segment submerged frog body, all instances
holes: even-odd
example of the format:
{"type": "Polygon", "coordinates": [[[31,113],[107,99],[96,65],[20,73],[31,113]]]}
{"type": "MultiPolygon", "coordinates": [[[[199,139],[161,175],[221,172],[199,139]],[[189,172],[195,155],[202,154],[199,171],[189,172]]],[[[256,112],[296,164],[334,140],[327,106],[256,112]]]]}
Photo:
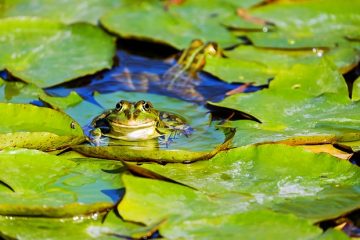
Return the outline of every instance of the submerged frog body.
{"type": "Polygon", "coordinates": [[[142,100],[137,102],[130,102],[125,100],[121,100],[116,104],[115,108],[104,112],[93,120],[91,124],[92,128],[91,135],[92,142],[96,145],[102,145],[101,139],[104,137],[132,142],[144,141],[161,137],[164,143],[168,144],[175,136],[181,134],[188,135],[191,128],[187,125],[185,120],[174,114],[165,112],[160,112],[154,108],[151,102],[142,100]]]}
{"type": "Polygon", "coordinates": [[[112,75],[115,79],[121,82],[128,90],[144,92],[148,91],[150,85],[154,85],[163,90],[181,97],[186,100],[203,101],[204,97],[196,90],[196,86],[200,83],[198,76],[198,73],[203,70],[206,63],[206,56],[220,56],[221,54],[216,43],[212,42],[203,43],[205,42],[197,39],[192,41],[189,47],[183,51],[176,64],[170,68],[161,76],[154,74],[144,73],[132,74],[129,70],[125,70],[122,74],[112,75]]]}

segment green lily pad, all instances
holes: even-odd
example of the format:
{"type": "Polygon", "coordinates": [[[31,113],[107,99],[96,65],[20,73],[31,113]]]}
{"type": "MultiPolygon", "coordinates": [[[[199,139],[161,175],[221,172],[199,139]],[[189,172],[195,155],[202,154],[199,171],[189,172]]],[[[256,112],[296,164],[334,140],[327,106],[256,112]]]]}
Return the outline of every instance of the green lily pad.
{"type": "Polygon", "coordinates": [[[48,151],[63,148],[72,145],[78,144],[84,141],[85,137],[81,128],[80,125],[67,115],[58,111],[47,108],[43,108],[28,104],[0,103],[0,112],[2,116],[2,119],[0,123],[0,148],[2,149],[6,147],[18,147],[33,148],[48,151]]]}
{"type": "Polygon", "coordinates": [[[353,84],[352,99],[354,101],[359,101],[360,99],[360,77],[358,77],[354,82],[353,84]]]}
{"type": "Polygon", "coordinates": [[[29,103],[35,100],[38,100],[38,96],[43,93],[43,89],[39,88],[32,84],[28,84],[21,82],[15,82],[5,81],[0,78],[0,102],[19,103],[29,103]]]}
{"type": "Polygon", "coordinates": [[[216,41],[222,46],[230,46],[240,42],[237,38],[224,28],[219,22],[210,20],[208,11],[202,11],[204,15],[198,16],[195,7],[190,7],[181,12],[181,7],[176,7],[176,11],[172,9],[166,11],[162,5],[143,2],[135,6],[128,6],[117,9],[106,14],[101,18],[101,22],[106,29],[117,34],[122,37],[129,38],[143,39],[167,44],[180,49],[185,48],[194,39],[200,39],[204,41],[216,41]],[[195,20],[202,18],[201,22],[195,20]],[[203,20],[208,18],[208,22],[203,20]],[[193,20],[190,18],[197,18],[193,20]]]}
{"type": "Polygon", "coordinates": [[[132,238],[151,235],[152,228],[148,227],[143,227],[133,223],[127,223],[118,218],[114,213],[111,213],[106,216],[105,222],[101,222],[103,216],[95,215],[89,217],[59,218],[20,217],[0,217],[0,235],[7,239],[14,238],[39,239],[90,239],[120,239],[117,237],[122,236],[132,238]]]}
{"type": "Polygon", "coordinates": [[[0,190],[0,214],[7,215],[40,216],[63,217],[81,215],[85,215],[91,213],[105,211],[113,206],[114,202],[104,191],[116,190],[122,188],[120,177],[120,172],[108,173],[117,169],[121,168],[122,164],[114,161],[91,161],[83,160],[73,161],[34,150],[16,149],[8,149],[0,152],[0,165],[3,170],[0,174],[0,179],[13,188],[14,192],[2,186],[0,190]]]}
{"type": "Polygon", "coordinates": [[[94,118],[106,109],[114,108],[117,102],[123,99],[129,101],[137,101],[142,100],[151,101],[155,108],[161,111],[165,111],[177,114],[185,118],[187,122],[195,131],[188,137],[182,136],[175,139],[168,147],[162,146],[150,147],[152,148],[138,146],[136,152],[133,147],[121,146],[101,146],[97,147],[86,145],[73,146],[73,149],[88,156],[131,161],[146,161],[169,162],[190,162],[198,160],[208,159],[214,155],[219,151],[228,147],[232,136],[233,132],[225,130],[223,131],[216,129],[213,125],[209,125],[210,116],[207,109],[201,106],[168,97],[152,94],[140,93],[117,92],[110,94],[104,94],[96,95],[95,99],[104,109],[84,101],[77,106],[66,109],[66,112],[85,126],[94,118]]]}
{"type": "Polygon", "coordinates": [[[308,221],[303,219],[300,219],[292,215],[288,215],[276,213],[269,211],[251,211],[245,213],[226,215],[221,216],[187,220],[183,221],[171,221],[163,226],[162,225],[160,230],[162,235],[170,239],[248,239],[250,235],[252,239],[289,239],[289,235],[293,239],[313,239],[317,237],[321,234],[321,229],[314,226],[308,221]]]}
{"type": "Polygon", "coordinates": [[[112,65],[112,58],[115,52],[115,46],[114,39],[99,29],[89,24],[82,23],[70,25],[66,25],[53,21],[34,18],[23,18],[9,18],[0,20],[0,29],[3,33],[0,39],[0,48],[2,52],[2,56],[0,59],[0,69],[6,69],[14,76],[29,83],[32,83],[40,87],[47,87],[56,85],[83,76],[94,73],[105,68],[110,68],[112,65]]]}
{"type": "Polygon", "coordinates": [[[29,1],[25,0],[5,0],[3,7],[5,11],[2,12],[0,16],[4,17],[27,16],[34,16],[46,18],[61,21],[65,23],[82,22],[88,22],[96,24],[101,16],[106,12],[121,5],[121,1],[115,0],[91,0],[69,1],[58,1],[54,2],[50,0],[33,0],[29,1]]]}
{"type": "Polygon", "coordinates": [[[316,64],[321,58],[325,58],[334,62],[337,68],[343,73],[345,73],[352,69],[360,60],[360,52],[348,44],[344,44],[330,50],[320,49],[293,49],[295,50],[284,49],[260,48],[248,45],[241,45],[234,49],[229,51],[224,51],[224,54],[229,58],[209,57],[206,60],[206,64],[204,70],[214,75],[227,82],[252,82],[256,85],[261,85],[268,84],[269,79],[271,79],[281,72],[288,71],[293,66],[297,64],[316,64]]]}
{"type": "Polygon", "coordinates": [[[320,63],[311,65],[296,65],[289,71],[280,73],[276,79],[271,82],[269,89],[265,89],[254,93],[233,95],[218,103],[210,103],[216,106],[230,108],[243,111],[252,115],[261,121],[261,123],[246,121],[240,121],[230,122],[229,126],[236,127],[237,131],[233,142],[235,146],[240,146],[268,142],[284,142],[294,145],[359,141],[360,137],[360,130],[359,126],[360,118],[359,114],[357,114],[360,110],[360,103],[351,101],[348,97],[347,88],[344,80],[337,70],[331,69],[325,61],[320,63]]]}
{"type": "Polygon", "coordinates": [[[360,16],[357,10],[360,6],[360,1],[351,2],[347,1],[340,2],[335,0],[317,0],[315,1],[280,1],[260,7],[251,9],[249,12],[252,16],[264,19],[273,23],[277,26],[279,31],[262,33],[261,32],[246,34],[254,44],[259,47],[292,48],[333,47],[338,43],[344,41],[345,37],[360,30],[360,16]]]}
{"type": "MultiPolygon", "coordinates": [[[[197,162],[190,165],[176,164],[170,164],[163,166],[155,164],[144,164],[143,167],[179,182],[192,186],[199,190],[198,195],[209,195],[209,201],[227,206],[226,210],[221,208],[211,211],[203,211],[210,215],[218,215],[224,212],[231,214],[257,209],[270,208],[280,212],[292,213],[315,222],[326,219],[331,219],[360,207],[359,202],[360,192],[358,188],[360,181],[360,171],[358,167],[347,162],[327,154],[316,154],[305,150],[300,147],[294,147],[278,144],[241,147],[220,153],[208,161],[197,162]]],[[[158,210],[153,205],[162,204],[168,200],[159,200],[155,204],[153,200],[157,197],[167,198],[170,188],[173,196],[178,191],[173,187],[163,188],[162,192],[158,190],[159,196],[149,196],[155,192],[149,189],[149,184],[143,183],[143,189],[137,189],[125,181],[127,191],[124,200],[120,205],[122,212],[132,214],[133,210],[126,207],[130,200],[133,209],[144,208],[148,211],[152,211],[151,218],[166,212],[160,206],[158,210]],[[141,193],[143,197],[136,203],[142,206],[134,206],[136,200],[132,198],[141,193]],[[149,208],[147,204],[151,204],[149,208]]],[[[129,219],[144,221],[136,215],[129,215],[129,219]]],[[[202,214],[203,208],[199,206],[200,211],[193,211],[194,215],[202,214]]],[[[169,207],[168,213],[181,214],[169,207]]],[[[196,209],[195,203],[190,207],[196,209]]],[[[188,208],[183,205],[182,210],[188,208]]],[[[161,218],[165,216],[157,216],[161,218]]]]}
{"type": "Polygon", "coordinates": [[[40,94],[39,98],[44,102],[45,102],[50,105],[53,109],[62,110],[64,110],[70,107],[71,107],[75,106],[83,101],[82,97],[78,95],[75,91],[71,91],[68,95],[64,97],[60,97],[50,96],[45,93],[40,94]]]}
{"type": "Polygon", "coordinates": [[[251,82],[255,85],[263,85],[268,84],[269,80],[274,76],[268,70],[266,65],[258,62],[226,58],[212,57],[207,57],[205,66],[204,71],[208,72],[218,77],[222,80],[229,83],[234,83],[251,82]]]}

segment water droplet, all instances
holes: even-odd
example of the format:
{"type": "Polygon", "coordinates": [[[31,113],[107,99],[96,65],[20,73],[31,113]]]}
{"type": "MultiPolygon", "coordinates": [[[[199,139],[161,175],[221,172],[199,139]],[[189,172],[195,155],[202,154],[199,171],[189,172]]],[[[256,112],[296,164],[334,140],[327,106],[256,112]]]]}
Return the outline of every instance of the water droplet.
{"type": "Polygon", "coordinates": [[[288,43],[291,45],[295,44],[295,40],[291,39],[290,40],[289,38],[288,43]]]}

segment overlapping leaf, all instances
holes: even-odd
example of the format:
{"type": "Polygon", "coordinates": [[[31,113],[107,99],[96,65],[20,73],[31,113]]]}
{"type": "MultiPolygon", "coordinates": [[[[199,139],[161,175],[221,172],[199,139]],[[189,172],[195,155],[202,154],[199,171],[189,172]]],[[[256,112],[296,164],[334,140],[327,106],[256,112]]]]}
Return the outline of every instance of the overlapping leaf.
{"type": "Polygon", "coordinates": [[[26,16],[33,16],[47,18],[61,21],[65,23],[82,22],[89,22],[95,24],[97,24],[99,18],[107,11],[120,6],[121,1],[115,0],[91,0],[71,1],[67,0],[63,1],[39,0],[5,0],[2,6],[4,10],[0,15],[3,17],[26,16]]]}
{"type": "Polygon", "coordinates": [[[336,70],[330,68],[326,62],[321,62],[311,65],[297,65],[292,68],[291,71],[282,73],[270,84],[270,88],[250,94],[239,94],[231,96],[219,103],[211,103],[217,106],[221,106],[236,109],[249,113],[262,121],[261,123],[246,121],[237,121],[230,124],[237,127],[237,132],[233,143],[237,146],[268,142],[276,142],[281,141],[290,144],[305,144],[330,143],[352,141],[356,141],[360,139],[360,129],[359,127],[360,117],[358,113],[360,110],[360,102],[351,101],[348,97],[346,84],[344,80],[336,70]]]}
{"type": "Polygon", "coordinates": [[[0,124],[0,148],[2,149],[6,147],[21,147],[32,148],[49,151],[66,147],[74,144],[78,144],[84,141],[85,137],[79,124],[67,115],[61,112],[47,108],[43,108],[28,104],[0,103],[0,111],[2,118],[0,124]]]}
{"type": "MultiPolygon", "coordinates": [[[[192,186],[200,190],[201,194],[209,194],[212,203],[221,202],[227,202],[231,207],[210,212],[214,215],[225,212],[231,213],[240,212],[267,207],[282,211],[290,212],[314,221],[332,218],[359,207],[357,199],[360,195],[357,187],[359,183],[358,177],[360,172],[356,166],[327,154],[317,154],[306,151],[299,147],[292,147],[284,145],[270,145],[252,146],[239,148],[220,153],[211,160],[195,163],[190,166],[177,164],[163,166],[152,164],[144,167],[161,174],[192,186]]],[[[121,208],[129,210],[125,207],[129,196],[125,196],[124,204],[121,208]]],[[[129,214],[134,213],[131,209],[129,214]]]]}
{"type": "Polygon", "coordinates": [[[83,215],[100,211],[104,211],[112,207],[119,197],[118,191],[122,186],[120,179],[120,172],[108,173],[114,170],[118,170],[122,166],[119,162],[105,161],[90,162],[86,160],[74,161],[40,152],[35,150],[16,149],[12,150],[11,149],[0,152],[0,162],[1,168],[0,179],[14,190],[13,192],[4,186],[0,186],[0,211],[2,215],[46,216],[57,217],[83,215]],[[106,196],[106,190],[109,195],[112,190],[112,195],[106,196]],[[116,200],[111,200],[112,196],[116,200]]]}
{"type": "Polygon", "coordinates": [[[346,72],[353,68],[360,60],[360,52],[352,47],[352,45],[343,43],[345,44],[330,50],[320,49],[315,49],[288,50],[282,49],[260,48],[252,46],[242,45],[232,50],[223,52],[229,58],[209,57],[207,58],[206,65],[204,70],[212,74],[229,83],[236,82],[251,82],[257,85],[261,85],[268,84],[269,80],[273,78],[282,72],[287,71],[296,64],[315,64],[322,58],[326,58],[334,62],[338,69],[343,72],[346,72]]]}
{"type": "Polygon", "coordinates": [[[216,41],[223,46],[230,46],[240,42],[239,40],[222,26],[219,21],[212,20],[209,15],[210,11],[202,7],[203,11],[199,13],[194,6],[182,12],[180,7],[177,11],[171,9],[167,11],[160,5],[143,2],[136,6],[129,6],[114,10],[101,18],[101,22],[108,30],[126,38],[130,38],[143,39],[168,44],[180,49],[184,48],[194,39],[201,39],[205,41],[216,41]],[[197,21],[201,18],[201,22],[197,21]]]}
{"type": "Polygon", "coordinates": [[[3,33],[0,39],[0,49],[2,53],[0,60],[0,69],[6,69],[15,76],[26,82],[35,84],[40,87],[47,87],[56,85],[85,75],[94,73],[102,69],[111,67],[115,48],[114,39],[99,29],[91,25],[83,23],[75,24],[67,26],[56,22],[34,18],[22,18],[9,18],[0,20],[0,29],[3,33]]]}
{"type": "Polygon", "coordinates": [[[324,47],[335,47],[335,44],[343,42],[346,37],[354,33],[359,31],[360,21],[360,16],[357,10],[360,6],[360,1],[345,1],[341,2],[334,0],[318,0],[314,1],[281,1],[252,9],[249,12],[252,16],[264,19],[273,23],[278,27],[278,31],[261,33],[252,33],[246,34],[256,46],[279,48],[301,48],[324,47]]]}
{"type": "MultiPolygon", "coordinates": [[[[251,146],[234,149],[219,154],[209,161],[196,162],[190,165],[177,164],[165,165],[149,164],[145,167],[180,182],[188,184],[198,189],[199,191],[177,185],[152,180],[140,179],[125,175],[123,178],[126,189],[125,197],[119,206],[119,210],[124,219],[149,223],[153,223],[174,215],[177,223],[189,221],[189,225],[181,225],[185,232],[181,231],[174,222],[160,229],[161,233],[171,231],[167,237],[178,234],[185,234],[189,231],[200,232],[203,227],[212,226],[211,218],[218,216],[220,220],[228,218],[223,215],[229,215],[248,212],[265,208],[283,212],[291,213],[314,222],[325,219],[333,218],[359,207],[358,199],[360,195],[358,187],[360,170],[349,163],[326,154],[316,154],[305,151],[299,147],[292,147],[285,145],[262,145],[260,146],[251,146]],[[202,222],[203,226],[195,225],[196,221],[202,222]]],[[[253,223],[249,217],[249,224],[253,223]]]]}

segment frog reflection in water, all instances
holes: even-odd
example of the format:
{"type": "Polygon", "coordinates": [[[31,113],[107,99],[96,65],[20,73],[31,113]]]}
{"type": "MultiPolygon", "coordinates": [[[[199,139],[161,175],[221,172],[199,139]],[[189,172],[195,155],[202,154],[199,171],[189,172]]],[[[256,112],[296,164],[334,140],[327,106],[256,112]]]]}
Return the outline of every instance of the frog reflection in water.
{"type": "Polygon", "coordinates": [[[195,88],[200,84],[200,80],[198,76],[198,73],[203,70],[206,63],[206,56],[220,56],[221,52],[218,48],[217,44],[213,42],[204,43],[202,40],[197,39],[192,41],[189,47],[183,51],[176,64],[169,69],[161,76],[154,74],[147,73],[133,74],[127,69],[122,73],[112,75],[115,79],[125,86],[130,90],[134,91],[145,92],[149,90],[149,85],[153,84],[157,86],[161,89],[174,94],[188,100],[199,101],[203,101],[204,97],[195,88]]]}
{"type": "Polygon", "coordinates": [[[167,145],[178,135],[183,135],[188,136],[192,130],[190,126],[186,124],[186,121],[180,117],[172,113],[158,111],[153,106],[151,102],[142,100],[135,103],[124,100],[122,100],[116,104],[115,109],[111,109],[98,116],[92,121],[91,126],[94,128],[91,132],[91,141],[97,146],[104,145],[102,140],[104,136],[113,139],[122,140],[128,142],[139,142],[159,138],[160,142],[167,145]]]}

